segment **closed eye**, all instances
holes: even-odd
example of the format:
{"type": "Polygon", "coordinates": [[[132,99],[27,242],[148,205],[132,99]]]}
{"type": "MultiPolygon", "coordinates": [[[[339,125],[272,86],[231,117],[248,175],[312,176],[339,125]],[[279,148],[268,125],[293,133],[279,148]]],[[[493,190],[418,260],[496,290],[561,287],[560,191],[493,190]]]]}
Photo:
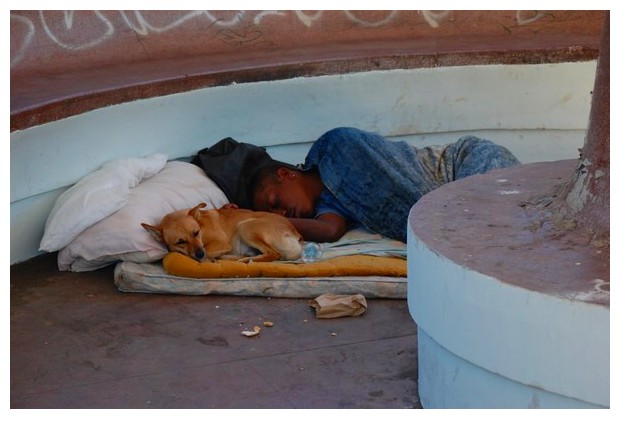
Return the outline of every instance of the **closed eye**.
{"type": "Polygon", "coordinates": [[[280,207],[280,202],[279,198],[276,197],[270,202],[269,207],[269,211],[275,211],[279,209],[280,207]]]}
{"type": "Polygon", "coordinates": [[[182,245],[186,244],[186,240],[184,239],[179,239],[178,241],[177,239],[176,245],[182,245]]]}
{"type": "Polygon", "coordinates": [[[199,230],[198,230],[194,232],[193,235],[194,238],[198,237],[198,236],[200,232],[199,230]]]}

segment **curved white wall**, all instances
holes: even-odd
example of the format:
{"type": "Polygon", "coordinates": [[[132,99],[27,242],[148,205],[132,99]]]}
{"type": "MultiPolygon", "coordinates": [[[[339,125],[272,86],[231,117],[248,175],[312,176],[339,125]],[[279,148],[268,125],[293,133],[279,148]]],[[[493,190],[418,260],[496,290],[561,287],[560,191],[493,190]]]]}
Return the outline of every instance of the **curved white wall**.
{"type": "Polygon", "coordinates": [[[36,256],[46,217],[58,195],[69,186],[110,159],[162,152],[168,154],[170,159],[189,156],[227,136],[251,143],[267,146],[274,157],[293,163],[302,162],[308,145],[326,131],[336,126],[353,126],[412,141],[420,145],[450,142],[465,134],[474,134],[491,139],[508,147],[524,162],[575,158],[585,136],[596,64],[592,62],[536,65],[494,65],[384,71],[241,84],[203,89],[112,106],[28,129],[11,133],[10,152],[11,234],[11,264],[36,256]]]}

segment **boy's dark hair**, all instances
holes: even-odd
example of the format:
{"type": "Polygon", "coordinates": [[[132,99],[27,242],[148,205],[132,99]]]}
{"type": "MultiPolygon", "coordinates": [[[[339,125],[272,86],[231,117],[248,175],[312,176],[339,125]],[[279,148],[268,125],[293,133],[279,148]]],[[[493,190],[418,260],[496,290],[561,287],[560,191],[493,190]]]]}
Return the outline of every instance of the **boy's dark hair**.
{"type": "Polygon", "coordinates": [[[269,171],[261,171],[273,169],[274,176],[278,167],[282,166],[295,170],[296,166],[272,159],[263,147],[238,142],[229,137],[222,140],[211,147],[203,149],[192,159],[192,163],[202,168],[205,172],[218,186],[232,203],[236,204],[241,208],[253,209],[252,198],[257,185],[259,176],[267,175],[269,171]]]}
{"type": "Polygon", "coordinates": [[[256,190],[265,186],[272,184],[276,184],[280,182],[280,180],[277,174],[278,169],[283,166],[290,169],[296,169],[296,167],[279,164],[271,164],[267,166],[262,168],[255,173],[252,178],[249,184],[248,189],[248,196],[249,200],[253,203],[253,198],[256,190]]]}

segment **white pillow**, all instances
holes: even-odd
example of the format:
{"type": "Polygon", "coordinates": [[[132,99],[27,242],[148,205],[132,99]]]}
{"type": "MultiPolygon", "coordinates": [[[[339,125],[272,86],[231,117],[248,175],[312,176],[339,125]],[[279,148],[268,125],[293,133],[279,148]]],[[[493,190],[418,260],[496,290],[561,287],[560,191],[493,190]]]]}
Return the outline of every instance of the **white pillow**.
{"type": "Polygon", "coordinates": [[[167,252],[164,246],[157,242],[147,231],[142,228],[141,223],[156,224],[169,212],[192,207],[202,202],[207,203],[207,208],[218,208],[229,202],[225,195],[200,167],[187,162],[170,161],[162,171],[155,176],[142,182],[131,191],[127,204],[115,213],[86,229],[72,242],[58,253],[58,266],[60,270],[85,271],[97,269],[120,260],[138,262],[152,262],[162,259],[167,252]]]}
{"type": "Polygon", "coordinates": [[[153,176],[163,169],[167,160],[167,155],[161,154],[154,154],[143,158],[128,158],[111,161],[105,164],[98,170],[86,176],[58,197],[47,219],[44,233],[39,250],[51,252],[61,249],[71,242],[85,229],[108,216],[123,207],[127,202],[131,189],[137,185],[143,180],[153,176]]]}

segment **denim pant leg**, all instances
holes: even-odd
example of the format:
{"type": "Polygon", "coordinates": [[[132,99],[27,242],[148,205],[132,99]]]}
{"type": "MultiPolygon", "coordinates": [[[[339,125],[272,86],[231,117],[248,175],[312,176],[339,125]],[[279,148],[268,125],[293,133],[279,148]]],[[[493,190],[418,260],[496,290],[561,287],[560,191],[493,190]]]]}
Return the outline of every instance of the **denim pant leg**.
{"type": "Polygon", "coordinates": [[[488,140],[481,139],[474,136],[465,136],[455,143],[446,148],[446,160],[452,164],[454,174],[453,181],[476,174],[481,174],[495,169],[508,167],[520,164],[517,158],[507,149],[488,140]]]}

